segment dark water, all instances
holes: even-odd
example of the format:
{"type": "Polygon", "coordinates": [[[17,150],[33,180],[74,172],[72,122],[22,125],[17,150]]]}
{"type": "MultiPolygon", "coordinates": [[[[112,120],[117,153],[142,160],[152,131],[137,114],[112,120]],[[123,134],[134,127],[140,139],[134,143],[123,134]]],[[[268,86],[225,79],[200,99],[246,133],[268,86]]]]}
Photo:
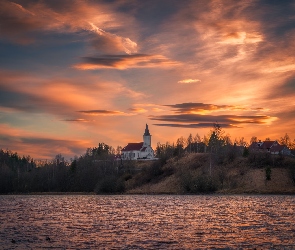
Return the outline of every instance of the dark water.
{"type": "Polygon", "coordinates": [[[0,196],[0,249],[145,249],[267,249],[295,249],[295,196],[155,196],[115,196],[75,195],[65,196],[61,195],[27,196],[0,196]]]}

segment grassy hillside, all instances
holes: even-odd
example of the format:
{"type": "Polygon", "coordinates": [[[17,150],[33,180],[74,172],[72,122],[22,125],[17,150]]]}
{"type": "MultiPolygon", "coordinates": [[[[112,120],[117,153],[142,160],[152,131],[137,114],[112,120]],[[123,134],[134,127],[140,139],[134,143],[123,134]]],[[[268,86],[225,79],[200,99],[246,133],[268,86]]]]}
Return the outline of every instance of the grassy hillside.
{"type": "Polygon", "coordinates": [[[182,157],[175,157],[165,161],[135,163],[137,169],[142,169],[135,174],[127,177],[125,184],[126,193],[133,194],[172,194],[205,193],[238,194],[245,193],[295,193],[294,177],[295,167],[295,160],[292,158],[272,158],[266,159],[270,156],[264,155],[259,155],[248,157],[237,157],[232,160],[221,161],[214,159],[208,154],[202,154],[193,153],[187,154],[182,157]],[[211,175],[210,172],[210,161],[211,163],[211,175]]]}

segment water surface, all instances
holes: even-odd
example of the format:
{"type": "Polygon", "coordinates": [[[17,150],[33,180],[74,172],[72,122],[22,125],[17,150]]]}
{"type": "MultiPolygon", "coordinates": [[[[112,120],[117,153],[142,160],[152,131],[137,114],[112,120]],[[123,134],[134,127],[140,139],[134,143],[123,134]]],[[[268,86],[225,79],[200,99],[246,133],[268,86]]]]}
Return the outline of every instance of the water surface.
{"type": "Polygon", "coordinates": [[[19,195],[0,196],[0,249],[144,249],[252,249],[256,248],[267,249],[295,249],[295,220],[294,216],[295,196],[218,196],[214,195],[204,196],[179,196],[175,195],[151,196],[124,195],[120,196],[70,195],[19,195]]]}

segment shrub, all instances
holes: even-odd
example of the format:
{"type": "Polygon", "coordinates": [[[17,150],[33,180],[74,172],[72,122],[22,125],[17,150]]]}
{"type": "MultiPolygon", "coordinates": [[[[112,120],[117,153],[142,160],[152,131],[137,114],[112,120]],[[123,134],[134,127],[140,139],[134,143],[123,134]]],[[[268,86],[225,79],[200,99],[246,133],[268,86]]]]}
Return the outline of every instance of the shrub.
{"type": "Polygon", "coordinates": [[[266,180],[271,180],[271,171],[272,173],[271,167],[268,166],[265,170],[266,178],[266,180]]]}
{"type": "Polygon", "coordinates": [[[122,178],[118,178],[115,176],[106,176],[98,182],[94,190],[96,194],[97,193],[113,193],[124,192],[125,188],[124,182],[122,178]]]}
{"type": "Polygon", "coordinates": [[[292,180],[294,185],[295,185],[295,164],[290,166],[289,165],[288,171],[289,169],[289,175],[292,180]]]}
{"type": "Polygon", "coordinates": [[[249,155],[249,148],[245,147],[244,148],[243,153],[243,157],[248,157],[249,155]]]}
{"type": "Polygon", "coordinates": [[[193,193],[211,193],[217,190],[217,185],[210,176],[207,176],[203,175],[194,177],[190,174],[188,173],[181,176],[181,184],[183,188],[186,192],[193,193]]]}
{"type": "Polygon", "coordinates": [[[273,160],[271,154],[266,152],[251,152],[248,157],[248,160],[250,164],[254,167],[256,167],[260,168],[264,166],[268,166],[273,164],[273,160]]]}

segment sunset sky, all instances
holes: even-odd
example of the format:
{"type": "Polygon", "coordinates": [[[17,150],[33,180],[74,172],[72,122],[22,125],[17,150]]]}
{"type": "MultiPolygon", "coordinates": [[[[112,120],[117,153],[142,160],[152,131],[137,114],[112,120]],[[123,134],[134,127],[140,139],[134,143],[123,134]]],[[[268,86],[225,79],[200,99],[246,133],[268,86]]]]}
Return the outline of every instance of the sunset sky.
{"type": "Polygon", "coordinates": [[[232,140],[244,137],[249,142],[251,137],[278,139],[287,133],[293,141],[295,133],[295,1],[261,0],[225,0],[174,0],[128,0],[109,1],[65,0],[13,0],[0,0],[0,148],[10,150],[39,159],[50,159],[60,153],[68,159],[83,154],[88,147],[96,147],[100,141],[115,147],[124,146],[129,142],[140,142],[147,122],[152,136],[152,147],[156,147],[157,142],[175,142],[178,137],[198,134],[202,137],[208,134],[214,122],[218,122],[232,140]]]}

